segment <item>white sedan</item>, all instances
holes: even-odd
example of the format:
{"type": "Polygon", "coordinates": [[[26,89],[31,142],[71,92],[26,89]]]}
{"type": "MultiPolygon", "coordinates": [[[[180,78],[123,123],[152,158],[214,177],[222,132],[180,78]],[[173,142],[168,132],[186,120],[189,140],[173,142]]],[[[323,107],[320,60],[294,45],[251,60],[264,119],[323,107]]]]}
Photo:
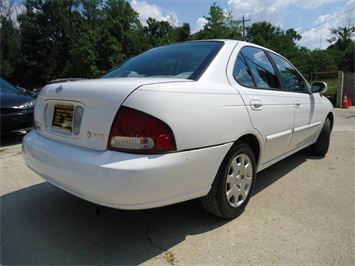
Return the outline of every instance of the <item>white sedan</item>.
{"type": "Polygon", "coordinates": [[[314,82],[311,87],[292,64],[283,57],[268,49],[249,43],[232,40],[208,40],[174,44],[153,49],[131,59],[111,71],[100,79],[51,84],[43,88],[37,99],[34,116],[35,129],[25,136],[23,143],[23,156],[26,164],[44,179],[66,191],[99,205],[121,209],[142,209],[158,207],[201,197],[202,205],[211,213],[224,218],[233,218],[242,213],[252,194],[257,172],[308,146],[315,154],[323,156],[327,153],[334,119],[332,104],[321,93],[328,89],[324,82],[314,82]]]}

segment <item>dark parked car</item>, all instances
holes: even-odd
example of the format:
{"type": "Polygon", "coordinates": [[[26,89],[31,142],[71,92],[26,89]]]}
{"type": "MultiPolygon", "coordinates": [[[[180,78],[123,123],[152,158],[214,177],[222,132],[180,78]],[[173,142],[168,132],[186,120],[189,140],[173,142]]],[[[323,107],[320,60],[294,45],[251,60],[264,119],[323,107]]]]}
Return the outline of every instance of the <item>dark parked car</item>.
{"type": "Polygon", "coordinates": [[[1,105],[1,109],[0,113],[1,117],[1,132],[9,132],[13,131],[24,130],[28,131],[32,129],[33,125],[33,113],[35,102],[35,94],[34,94],[27,90],[22,88],[18,88],[12,85],[4,79],[0,78],[1,105]]]}

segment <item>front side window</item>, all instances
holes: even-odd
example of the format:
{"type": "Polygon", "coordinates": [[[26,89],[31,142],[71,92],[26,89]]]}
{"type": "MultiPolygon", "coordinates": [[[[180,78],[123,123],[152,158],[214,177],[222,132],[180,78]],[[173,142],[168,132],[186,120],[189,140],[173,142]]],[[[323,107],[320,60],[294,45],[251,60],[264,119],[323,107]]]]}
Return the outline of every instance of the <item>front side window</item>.
{"type": "Polygon", "coordinates": [[[263,50],[258,48],[250,47],[246,47],[241,50],[238,56],[234,71],[234,77],[238,83],[244,86],[251,87],[271,89],[276,89],[280,88],[280,87],[276,73],[270,61],[263,50]]]}
{"type": "Polygon", "coordinates": [[[288,91],[295,92],[308,92],[307,85],[305,81],[295,68],[288,62],[284,59],[276,54],[270,53],[270,55],[272,59],[275,63],[281,75],[281,77],[286,87],[287,92],[288,91]]]}
{"type": "Polygon", "coordinates": [[[125,62],[121,65],[106,74],[101,78],[130,77],[168,77],[197,80],[216,55],[223,45],[223,42],[213,41],[205,41],[203,42],[190,42],[171,45],[159,47],[148,51],[133,58],[125,62]]]}

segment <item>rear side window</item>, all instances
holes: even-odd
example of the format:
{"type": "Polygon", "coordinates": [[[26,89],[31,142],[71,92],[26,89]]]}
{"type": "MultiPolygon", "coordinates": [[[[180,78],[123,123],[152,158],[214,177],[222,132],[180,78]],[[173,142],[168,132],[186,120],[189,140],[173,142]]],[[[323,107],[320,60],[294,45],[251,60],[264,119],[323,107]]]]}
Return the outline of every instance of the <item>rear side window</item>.
{"type": "Polygon", "coordinates": [[[241,54],[239,54],[237,60],[236,65],[234,71],[234,77],[238,83],[244,86],[249,87],[255,87],[255,84],[252,77],[251,72],[244,58],[241,54]]]}
{"type": "Polygon", "coordinates": [[[234,77],[237,82],[242,85],[248,87],[260,88],[271,89],[279,89],[280,87],[276,72],[267,56],[263,50],[258,48],[250,47],[244,47],[239,54],[237,60],[234,70],[234,77]]]}
{"type": "Polygon", "coordinates": [[[275,54],[271,53],[270,54],[270,55],[272,59],[275,63],[281,75],[282,80],[285,85],[287,91],[296,92],[303,92],[307,93],[308,91],[307,84],[305,81],[295,68],[287,61],[283,58],[275,54]]]}

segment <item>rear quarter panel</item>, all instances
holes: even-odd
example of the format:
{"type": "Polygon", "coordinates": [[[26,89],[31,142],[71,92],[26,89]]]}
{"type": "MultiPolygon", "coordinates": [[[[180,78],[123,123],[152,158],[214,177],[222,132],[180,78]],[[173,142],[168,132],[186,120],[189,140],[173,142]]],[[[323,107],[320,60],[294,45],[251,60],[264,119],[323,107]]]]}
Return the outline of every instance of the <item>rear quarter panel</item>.
{"type": "Polygon", "coordinates": [[[186,150],[217,145],[234,141],[244,134],[251,133],[252,128],[250,124],[248,113],[238,92],[227,84],[223,85],[215,83],[193,82],[173,83],[146,85],[133,92],[123,104],[123,105],[143,111],[160,119],[170,126],[174,134],[178,150],[186,150]]]}

